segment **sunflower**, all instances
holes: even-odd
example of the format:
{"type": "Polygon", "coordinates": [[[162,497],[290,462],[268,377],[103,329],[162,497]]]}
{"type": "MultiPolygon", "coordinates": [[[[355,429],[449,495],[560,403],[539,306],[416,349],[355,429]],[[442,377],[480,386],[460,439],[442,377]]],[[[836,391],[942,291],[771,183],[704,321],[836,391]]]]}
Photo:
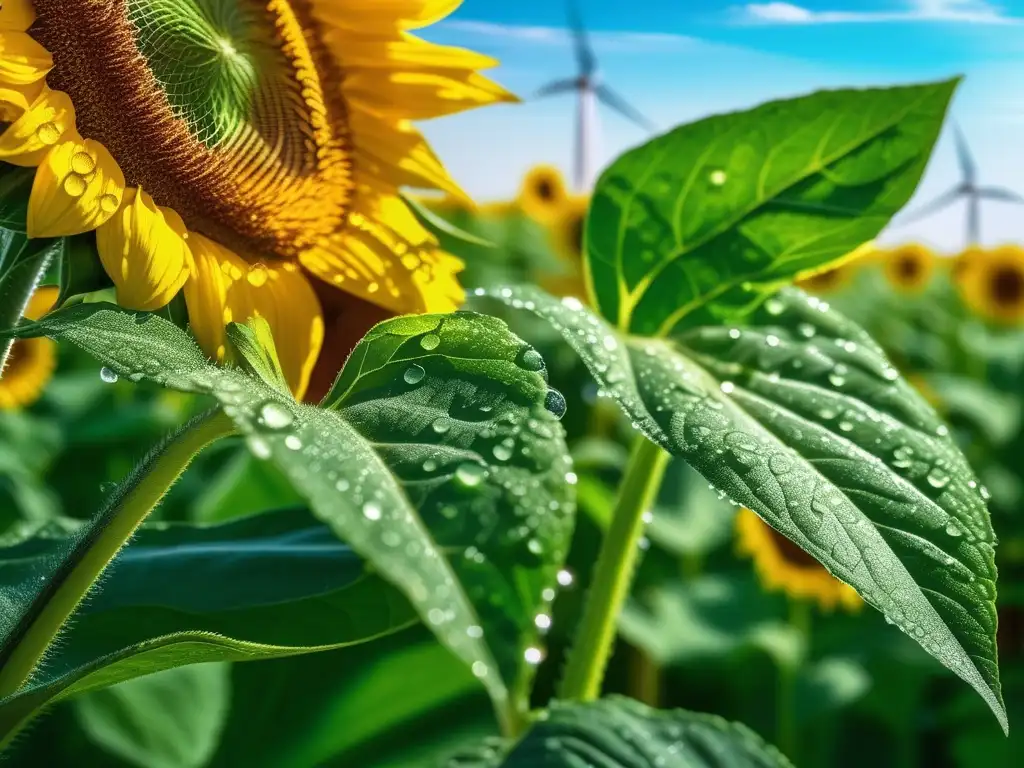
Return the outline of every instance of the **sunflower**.
{"type": "Polygon", "coordinates": [[[918,293],[928,285],[936,269],[936,256],[930,249],[920,244],[911,243],[897,247],[883,256],[883,270],[889,284],[901,293],[918,293]]]}
{"type": "Polygon", "coordinates": [[[564,179],[557,168],[547,165],[540,165],[529,170],[522,182],[517,200],[518,205],[527,215],[541,223],[548,224],[555,220],[566,203],[568,195],[564,179]]]}
{"type": "Polygon", "coordinates": [[[984,318],[998,322],[1012,324],[1024,321],[1024,249],[1014,245],[1005,245],[991,249],[973,249],[970,253],[961,255],[962,264],[958,272],[957,284],[963,299],[969,309],[984,318]]]}
{"type": "Polygon", "coordinates": [[[831,262],[822,270],[809,270],[799,275],[796,284],[801,289],[816,295],[825,295],[835,293],[848,286],[856,275],[858,270],[877,256],[875,241],[869,241],[835,262],[831,262]]]}
{"type": "Polygon", "coordinates": [[[336,327],[352,336],[354,306],[376,307],[376,314],[455,310],[464,297],[456,277],[462,263],[440,250],[397,193],[400,186],[430,188],[465,197],[411,122],[515,98],[478,73],[497,62],[476,53],[426,42],[409,33],[446,16],[460,4],[456,0],[5,0],[0,5],[0,120],[10,124],[0,137],[0,160],[34,170],[25,225],[29,237],[52,238],[95,231],[98,254],[125,308],[154,311],[183,290],[193,331],[207,355],[222,361],[228,353],[224,324],[262,314],[272,327],[287,380],[298,397],[307,389],[317,356],[336,327]]]}
{"type": "Polygon", "coordinates": [[[818,562],[763,521],[754,512],[744,508],[739,511],[736,520],[738,551],[753,558],[756,571],[766,589],[784,591],[790,598],[815,600],[823,610],[832,611],[837,605],[852,611],[858,610],[863,603],[854,589],[836,579],[818,562]]]}
{"type": "Polygon", "coordinates": [[[572,196],[567,198],[550,225],[550,236],[555,252],[560,258],[558,274],[545,280],[544,287],[550,292],[559,296],[572,296],[585,300],[586,292],[584,278],[583,245],[585,220],[590,201],[588,196],[572,196]]]}
{"type": "MultiPolygon", "coordinates": [[[[0,410],[20,408],[30,405],[37,400],[51,377],[56,366],[56,343],[46,338],[15,340],[0,382],[0,410]]],[[[23,315],[30,320],[37,320],[52,309],[58,297],[59,289],[55,286],[46,286],[35,290],[23,315]]]]}

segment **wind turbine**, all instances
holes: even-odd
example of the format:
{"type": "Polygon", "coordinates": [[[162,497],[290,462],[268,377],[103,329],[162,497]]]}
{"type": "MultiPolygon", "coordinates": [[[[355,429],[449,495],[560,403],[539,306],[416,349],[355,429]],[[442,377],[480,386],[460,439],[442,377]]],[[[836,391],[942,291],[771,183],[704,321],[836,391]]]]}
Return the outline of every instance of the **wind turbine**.
{"type": "Polygon", "coordinates": [[[656,132],[656,126],[601,80],[596,57],[592,49],[575,0],[569,0],[568,12],[578,70],[576,77],[553,81],[540,89],[537,94],[537,98],[566,93],[575,92],[578,99],[577,132],[575,151],[574,184],[578,191],[588,190],[593,182],[593,158],[598,129],[597,101],[602,103],[634,123],[651,132],[656,132]]]}
{"type": "Polygon", "coordinates": [[[1024,204],[1024,197],[1010,190],[1004,188],[979,186],[977,179],[977,168],[964,137],[958,126],[954,126],[954,135],[959,166],[961,174],[961,182],[951,189],[940,195],[915,213],[904,219],[903,224],[918,220],[948,207],[963,197],[967,202],[967,217],[966,222],[967,246],[976,245],[980,239],[980,207],[982,199],[1024,204]]]}

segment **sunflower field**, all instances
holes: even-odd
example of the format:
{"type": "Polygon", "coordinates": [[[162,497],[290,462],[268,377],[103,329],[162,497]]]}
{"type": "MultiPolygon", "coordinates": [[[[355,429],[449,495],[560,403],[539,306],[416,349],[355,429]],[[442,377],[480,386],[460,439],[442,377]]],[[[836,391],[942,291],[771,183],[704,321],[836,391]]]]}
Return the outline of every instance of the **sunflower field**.
{"type": "Polygon", "coordinates": [[[454,0],[74,0],[0,0],[0,756],[4,765],[55,768],[620,768],[1013,766],[1024,747],[1024,468],[1024,248],[1013,243],[941,255],[916,242],[888,246],[882,232],[912,197],[926,168],[960,80],[812,93],[678,126],[614,158],[588,193],[573,192],[553,165],[531,168],[511,201],[472,201],[418,132],[417,122],[517,99],[484,73],[494,60],[416,36],[459,4],[454,0]]]}

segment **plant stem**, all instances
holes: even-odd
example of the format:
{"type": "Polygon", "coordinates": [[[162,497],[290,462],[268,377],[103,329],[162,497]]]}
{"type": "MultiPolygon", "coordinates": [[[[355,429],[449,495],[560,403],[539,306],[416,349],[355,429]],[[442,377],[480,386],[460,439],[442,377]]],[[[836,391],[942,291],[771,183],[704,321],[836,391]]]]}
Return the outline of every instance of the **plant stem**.
{"type": "MultiPolygon", "coordinates": [[[[5,331],[15,327],[19,322],[35,290],[50,264],[52,257],[52,241],[32,241],[33,250],[42,246],[42,251],[25,256],[19,253],[19,260],[0,273],[0,331],[5,331]]],[[[0,344],[0,378],[2,378],[15,339],[1,339],[0,344]]],[[[8,240],[6,244],[8,251],[13,249],[12,242],[8,240]]],[[[5,261],[0,253],[0,262],[5,261]]]]}
{"type": "Polygon", "coordinates": [[[808,601],[799,599],[790,599],[789,604],[789,623],[799,637],[800,650],[797,660],[780,662],[778,671],[777,710],[777,726],[776,745],[790,760],[794,765],[799,763],[796,718],[796,684],[798,675],[809,650],[811,619],[811,607],[808,601]]]}
{"type": "Polygon", "coordinates": [[[598,697],[615,636],[617,618],[628,594],[638,556],[639,544],[644,528],[643,515],[654,501],[670,457],[667,452],[640,435],[633,447],[609,528],[603,540],[590,593],[587,598],[582,619],[576,631],[575,643],[569,657],[561,689],[562,699],[589,701],[598,697]]]}
{"type": "Polygon", "coordinates": [[[76,541],[61,563],[36,596],[15,629],[0,645],[0,699],[16,693],[26,683],[64,625],[110,563],[198,453],[215,440],[233,433],[234,429],[228,418],[218,411],[213,411],[190,422],[151,453],[120,486],[99,516],[76,541]]]}

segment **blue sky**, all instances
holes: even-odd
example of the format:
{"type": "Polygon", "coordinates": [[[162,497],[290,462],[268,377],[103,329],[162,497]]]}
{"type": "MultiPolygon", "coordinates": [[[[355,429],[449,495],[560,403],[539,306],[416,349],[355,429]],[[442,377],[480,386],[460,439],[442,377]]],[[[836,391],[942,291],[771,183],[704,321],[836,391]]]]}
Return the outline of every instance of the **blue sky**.
{"type": "MultiPolygon", "coordinates": [[[[1024,191],[1024,0],[803,0],[748,3],[723,0],[579,0],[606,81],[663,130],[711,114],[746,108],[764,101],[825,88],[915,82],[966,74],[950,113],[964,131],[974,153],[982,183],[1024,191]]],[[[499,58],[502,64],[490,74],[526,100],[525,104],[495,107],[424,123],[423,129],[458,180],[479,200],[506,199],[513,196],[524,171],[536,163],[551,163],[570,173],[575,114],[571,95],[535,101],[528,98],[549,80],[572,75],[574,63],[566,32],[566,10],[562,0],[467,0],[455,14],[425,32],[436,42],[471,47],[499,58]]],[[[924,221],[891,228],[882,236],[885,243],[920,240],[948,253],[961,249],[964,237],[964,210],[959,204],[924,221]]],[[[982,208],[982,240],[987,244],[1024,240],[1024,207],[994,202],[982,208]]],[[[922,204],[957,183],[958,171],[949,130],[943,136],[912,206],[922,204]]],[[[602,111],[598,158],[602,165],[646,138],[644,132],[613,113],[602,111]]]]}

